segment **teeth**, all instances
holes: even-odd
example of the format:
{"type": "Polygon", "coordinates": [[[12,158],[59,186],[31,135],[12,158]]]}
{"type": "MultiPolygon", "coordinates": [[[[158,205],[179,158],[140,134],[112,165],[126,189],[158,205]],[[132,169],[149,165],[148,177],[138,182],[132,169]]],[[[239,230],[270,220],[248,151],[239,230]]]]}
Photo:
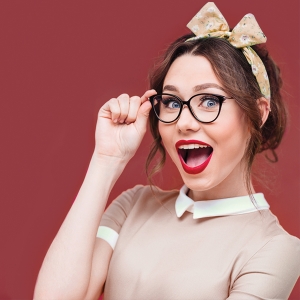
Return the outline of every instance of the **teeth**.
{"type": "Polygon", "coordinates": [[[188,145],[183,145],[179,146],[179,149],[193,149],[197,148],[196,149],[200,148],[204,148],[211,147],[207,145],[193,144],[186,144],[188,145]]]}

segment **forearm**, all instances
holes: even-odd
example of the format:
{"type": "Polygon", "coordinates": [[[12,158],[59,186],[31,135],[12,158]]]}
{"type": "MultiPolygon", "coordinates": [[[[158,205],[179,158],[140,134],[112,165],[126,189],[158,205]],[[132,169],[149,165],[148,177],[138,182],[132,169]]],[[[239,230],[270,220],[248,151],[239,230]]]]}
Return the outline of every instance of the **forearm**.
{"type": "MultiPolygon", "coordinates": [[[[127,94],[123,94],[106,102],[99,110],[95,136],[95,151],[82,186],[68,214],[48,251],[39,274],[35,291],[35,299],[85,299],[90,280],[96,234],[110,191],[129,160],[135,153],[139,146],[146,131],[147,121],[151,107],[148,97],[156,93],[154,90],[148,90],[142,97],[134,96],[130,98],[127,94]]],[[[111,248],[102,247],[98,250],[97,263],[104,266],[95,280],[101,279],[99,285],[104,283],[111,252],[111,248]]]]}
{"type": "Polygon", "coordinates": [[[107,202],[107,199],[112,188],[125,166],[126,162],[108,157],[100,159],[93,155],[92,159],[85,178],[80,190],[69,212],[48,251],[40,271],[35,291],[35,297],[40,299],[51,296],[53,298],[73,298],[74,295],[79,299],[84,297],[89,282],[92,264],[92,258],[97,229],[107,202]]]}

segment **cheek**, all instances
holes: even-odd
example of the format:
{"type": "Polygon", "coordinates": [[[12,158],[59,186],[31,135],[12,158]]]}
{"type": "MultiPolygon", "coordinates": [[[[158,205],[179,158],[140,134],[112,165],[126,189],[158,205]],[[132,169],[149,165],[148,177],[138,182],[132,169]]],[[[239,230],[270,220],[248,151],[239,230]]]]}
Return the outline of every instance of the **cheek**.
{"type": "Polygon", "coordinates": [[[166,151],[175,163],[174,158],[175,160],[179,157],[178,156],[175,146],[175,143],[173,139],[174,133],[174,124],[166,124],[159,122],[158,128],[162,141],[162,143],[166,151]]]}
{"type": "Polygon", "coordinates": [[[158,125],[158,130],[162,140],[162,143],[166,146],[167,146],[169,142],[169,138],[171,134],[170,127],[165,124],[161,122],[159,122],[158,125]]]}
{"type": "Polygon", "coordinates": [[[250,133],[249,129],[248,120],[248,119],[244,112],[235,104],[235,105],[230,107],[223,116],[216,121],[220,121],[221,132],[224,131],[224,133],[231,132],[233,135],[235,132],[239,132],[245,134],[250,133]]]}
{"type": "Polygon", "coordinates": [[[163,145],[167,152],[168,152],[168,146],[167,148],[168,143],[167,136],[168,136],[166,132],[167,131],[163,123],[162,125],[160,121],[158,124],[158,131],[161,138],[161,144],[163,145]]]}
{"type": "Polygon", "coordinates": [[[250,137],[250,133],[247,121],[246,122],[245,117],[242,113],[238,118],[232,119],[225,124],[220,128],[219,135],[218,133],[219,138],[216,138],[216,141],[223,150],[222,153],[223,158],[229,161],[231,160],[235,161],[237,160],[241,160],[243,157],[250,137]]]}
{"type": "Polygon", "coordinates": [[[250,124],[249,123],[247,116],[243,113],[242,113],[239,120],[239,129],[240,135],[244,142],[245,146],[247,145],[249,140],[251,136],[250,124]]]}

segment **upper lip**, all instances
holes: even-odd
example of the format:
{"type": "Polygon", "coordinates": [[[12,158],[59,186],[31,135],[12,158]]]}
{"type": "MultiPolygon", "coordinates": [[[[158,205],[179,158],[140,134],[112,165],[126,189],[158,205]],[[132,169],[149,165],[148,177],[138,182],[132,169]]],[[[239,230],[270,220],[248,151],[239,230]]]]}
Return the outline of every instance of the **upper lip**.
{"type": "Polygon", "coordinates": [[[202,145],[210,147],[212,146],[210,145],[209,144],[202,141],[196,140],[180,140],[178,141],[177,141],[175,145],[177,149],[181,146],[184,145],[188,145],[195,144],[202,145]]]}

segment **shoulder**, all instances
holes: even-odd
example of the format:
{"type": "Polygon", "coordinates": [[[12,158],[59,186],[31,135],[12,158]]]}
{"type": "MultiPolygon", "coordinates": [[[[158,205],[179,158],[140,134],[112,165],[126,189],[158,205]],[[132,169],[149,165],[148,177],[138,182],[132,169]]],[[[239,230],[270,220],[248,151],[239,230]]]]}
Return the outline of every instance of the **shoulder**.
{"type": "Polygon", "coordinates": [[[300,239],[297,237],[290,234],[283,228],[278,219],[270,210],[266,219],[265,226],[266,226],[265,230],[269,238],[263,247],[263,248],[270,249],[272,248],[274,253],[279,253],[283,254],[285,253],[291,255],[297,255],[299,263],[300,265],[300,239]]]}
{"type": "MultiPolygon", "coordinates": [[[[252,213],[245,217],[245,221],[247,224],[247,228],[252,235],[251,238],[251,243],[255,243],[256,247],[256,251],[264,247],[275,247],[279,244],[282,243],[287,246],[294,247],[299,250],[300,240],[296,237],[291,235],[283,228],[278,219],[269,209],[255,213],[255,218],[252,213]]],[[[279,246],[278,250],[281,248],[279,246]]]]}
{"type": "Polygon", "coordinates": [[[124,192],[119,196],[125,197],[129,197],[135,202],[139,201],[144,202],[146,202],[150,200],[155,200],[161,203],[163,203],[167,201],[172,198],[177,197],[179,193],[179,190],[173,189],[175,190],[163,190],[156,186],[146,185],[141,185],[139,184],[130,189],[129,189],[124,192]]]}
{"type": "MultiPolygon", "coordinates": [[[[300,239],[287,233],[288,232],[284,232],[284,233],[275,236],[267,243],[269,244],[277,247],[277,249],[284,249],[285,251],[292,250],[292,249],[298,253],[299,255],[300,253],[300,239]]],[[[300,254],[299,257],[300,259],[300,254]]]]}
{"type": "Polygon", "coordinates": [[[178,190],[168,191],[164,191],[155,186],[136,185],[136,186],[123,192],[114,200],[110,204],[103,215],[101,221],[101,225],[109,227],[113,229],[118,233],[126,220],[131,219],[132,218],[136,224],[138,219],[142,219],[146,220],[158,210],[163,207],[165,203],[175,201],[177,197],[179,192],[178,190]]]}
{"type": "Polygon", "coordinates": [[[290,262],[290,264],[298,268],[298,272],[300,276],[300,240],[296,237],[289,234],[285,232],[281,234],[273,236],[270,240],[266,242],[264,246],[260,249],[259,249],[257,253],[267,256],[274,259],[280,259],[280,264],[290,262]]]}
{"type": "Polygon", "coordinates": [[[146,210],[144,209],[150,208],[154,209],[171,200],[175,200],[180,192],[177,190],[164,191],[156,186],[144,185],[137,185],[125,191],[120,194],[116,199],[112,201],[107,210],[107,211],[111,211],[116,209],[120,209],[128,215],[128,214],[133,208],[141,210],[146,210]]]}
{"type": "Polygon", "coordinates": [[[234,279],[229,299],[248,299],[248,295],[253,295],[255,299],[287,299],[293,288],[300,274],[300,243],[299,239],[284,232],[274,236],[265,242],[249,259],[234,279]]]}
{"type": "Polygon", "coordinates": [[[259,242],[257,243],[257,247],[253,254],[255,256],[260,255],[269,257],[270,261],[276,259],[284,260],[283,257],[286,257],[287,259],[294,260],[300,271],[300,242],[299,238],[291,235],[282,227],[277,218],[269,209],[257,218],[261,221],[257,223],[261,229],[256,231],[256,238],[259,242]]]}
{"type": "Polygon", "coordinates": [[[269,239],[265,241],[257,251],[251,256],[243,269],[244,273],[246,271],[254,270],[262,272],[267,272],[272,275],[283,280],[289,280],[292,282],[296,281],[300,274],[300,240],[296,237],[291,235],[284,231],[279,234],[275,235],[269,239]]]}

